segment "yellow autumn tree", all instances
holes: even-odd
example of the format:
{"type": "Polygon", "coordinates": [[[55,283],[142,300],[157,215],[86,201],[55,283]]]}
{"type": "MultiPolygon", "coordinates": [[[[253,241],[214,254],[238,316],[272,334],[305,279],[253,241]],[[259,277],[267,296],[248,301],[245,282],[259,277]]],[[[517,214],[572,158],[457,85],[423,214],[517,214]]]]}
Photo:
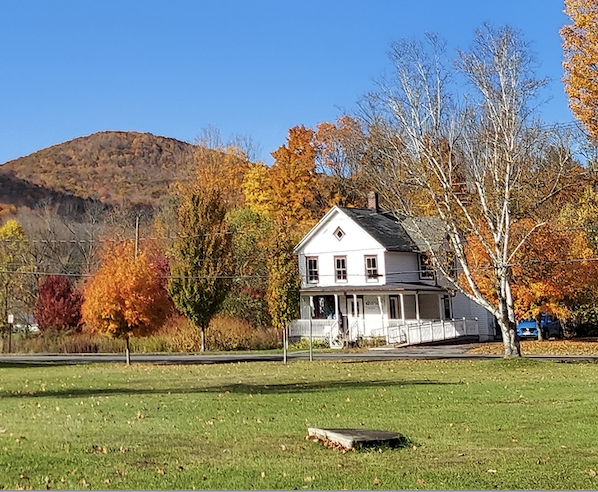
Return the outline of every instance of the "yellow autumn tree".
{"type": "Polygon", "coordinates": [[[116,338],[124,339],[126,344],[126,362],[130,365],[130,355],[129,338],[136,336],[146,336],[161,326],[166,319],[171,309],[171,302],[160,274],[160,268],[152,262],[147,253],[141,252],[135,257],[135,247],[130,241],[104,251],[102,265],[95,275],[86,284],[84,290],[84,300],[81,310],[84,323],[84,330],[94,333],[99,333],[116,338]]]}
{"type": "MultiPolygon", "coordinates": [[[[598,257],[598,194],[592,186],[588,186],[583,192],[578,195],[578,199],[567,204],[561,209],[559,219],[568,228],[577,230],[583,233],[587,245],[591,250],[594,258],[598,257]]],[[[598,261],[593,261],[585,273],[589,276],[595,275],[574,297],[570,298],[568,302],[572,315],[572,328],[577,335],[588,336],[595,335],[598,324],[598,275],[595,270],[598,266],[598,261]]]]}
{"type": "Polygon", "coordinates": [[[270,178],[269,169],[263,164],[259,163],[251,166],[245,175],[242,185],[246,207],[253,212],[271,217],[275,216],[276,205],[273,194],[272,183],[270,178]]]}
{"type": "Polygon", "coordinates": [[[565,0],[565,13],[570,17],[572,24],[564,26],[561,30],[563,40],[564,60],[563,64],[565,71],[564,79],[565,89],[569,99],[570,108],[577,119],[582,122],[588,131],[594,138],[598,138],[598,0],[565,0]]]}
{"type": "Polygon", "coordinates": [[[198,140],[194,153],[194,157],[196,164],[196,184],[206,191],[217,191],[226,205],[227,210],[243,206],[244,197],[242,188],[245,174],[249,169],[250,163],[247,152],[234,142],[226,144],[222,142],[218,131],[214,129],[206,129],[203,136],[198,140]]]}
{"type": "Polygon", "coordinates": [[[0,314],[2,320],[6,320],[9,313],[28,313],[37,292],[37,282],[33,273],[36,269],[30,243],[21,225],[15,220],[9,218],[0,228],[0,314]]]}

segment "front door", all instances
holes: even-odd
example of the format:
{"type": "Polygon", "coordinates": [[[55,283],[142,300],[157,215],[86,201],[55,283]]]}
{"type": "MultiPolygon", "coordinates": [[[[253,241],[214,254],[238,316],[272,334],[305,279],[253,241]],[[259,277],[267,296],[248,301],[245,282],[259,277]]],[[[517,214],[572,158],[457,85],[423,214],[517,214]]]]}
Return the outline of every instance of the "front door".
{"type": "Polygon", "coordinates": [[[356,303],[354,297],[348,297],[348,311],[349,333],[349,340],[355,340],[359,336],[364,336],[364,319],[363,298],[358,297],[356,303]]]}

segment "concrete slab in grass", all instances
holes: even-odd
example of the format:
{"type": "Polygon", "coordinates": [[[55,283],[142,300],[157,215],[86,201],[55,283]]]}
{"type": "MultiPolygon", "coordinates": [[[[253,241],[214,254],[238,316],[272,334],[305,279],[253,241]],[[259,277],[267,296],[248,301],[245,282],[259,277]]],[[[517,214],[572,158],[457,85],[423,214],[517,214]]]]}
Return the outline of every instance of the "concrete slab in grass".
{"type": "Polygon", "coordinates": [[[336,428],[330,429],[311,428],[308,428],[308,437],[315,438],[324,441],[328,440],[340,445],[348,449],[358,449],[362,447],[381,445],[387,445],[391,447],[399,447],[404,445],[406,441],[405,437],[401,434],[396,432],[380,430],[336,428]]]}

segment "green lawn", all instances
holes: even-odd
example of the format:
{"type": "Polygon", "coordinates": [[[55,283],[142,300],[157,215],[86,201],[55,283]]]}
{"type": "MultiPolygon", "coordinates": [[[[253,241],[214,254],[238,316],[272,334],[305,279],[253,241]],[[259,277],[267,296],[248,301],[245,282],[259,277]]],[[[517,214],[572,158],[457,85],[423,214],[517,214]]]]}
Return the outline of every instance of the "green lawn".
{"type": "Polygon", "coordinates": [[[594,489],[598,487],[598,365],[586,363],[567,364],[526,360],[513,361],[411,361],[352,363],[324,362],[262,363],[174,366],[131,365],[0,366],[0,488],[105,489],[445,489],[594,489]],[[308,427],[359,427],[397,431],[405,435],[412,445],[401,449],[369,449],[344,454],[305,439],[308,427]]]}

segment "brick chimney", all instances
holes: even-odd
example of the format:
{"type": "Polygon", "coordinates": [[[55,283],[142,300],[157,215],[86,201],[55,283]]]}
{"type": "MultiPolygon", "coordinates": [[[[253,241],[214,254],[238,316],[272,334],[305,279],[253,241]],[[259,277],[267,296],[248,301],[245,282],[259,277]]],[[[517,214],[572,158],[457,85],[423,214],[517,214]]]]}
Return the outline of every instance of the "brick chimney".
{"type": "Polygon", "coordinates": [[[368,205],[367,203],[368,209],[378,212],[379,210],[379,202],[378,193],[372,191],[370,192],[369,192],[367,197],[368,205]]]}

